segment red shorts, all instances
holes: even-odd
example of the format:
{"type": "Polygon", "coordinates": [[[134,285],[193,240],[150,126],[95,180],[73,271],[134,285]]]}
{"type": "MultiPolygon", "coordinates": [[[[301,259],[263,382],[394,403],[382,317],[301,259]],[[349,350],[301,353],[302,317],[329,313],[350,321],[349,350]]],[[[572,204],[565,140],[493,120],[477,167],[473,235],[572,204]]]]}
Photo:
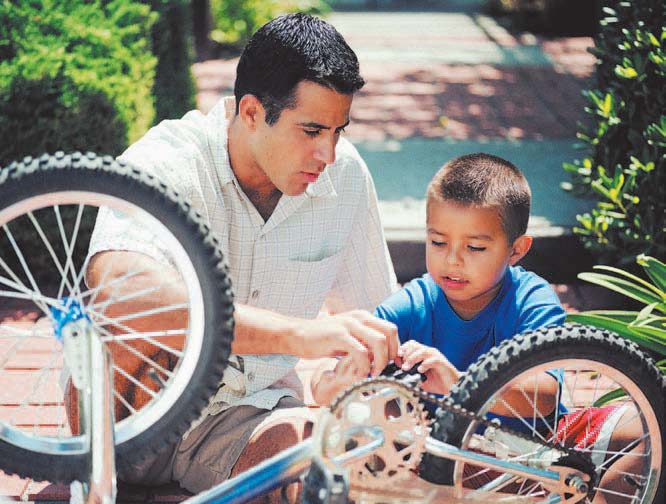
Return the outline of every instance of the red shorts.
{"type": "MultiPolygon", "coordinates": [[[[595,407],[583,409],[566,414],[559,420],[557,431],[553,437],[553,440],[560,442],[564,441],[565,445],[572,447],[583,449],[594,444],[599,438],[601,432],[607,430],[604,426],[612,413],[618,409],[618,406],[612,405],[597,408],[595,407]]],[[[614,428],[616,422],[611,426],[614,428]]]]}

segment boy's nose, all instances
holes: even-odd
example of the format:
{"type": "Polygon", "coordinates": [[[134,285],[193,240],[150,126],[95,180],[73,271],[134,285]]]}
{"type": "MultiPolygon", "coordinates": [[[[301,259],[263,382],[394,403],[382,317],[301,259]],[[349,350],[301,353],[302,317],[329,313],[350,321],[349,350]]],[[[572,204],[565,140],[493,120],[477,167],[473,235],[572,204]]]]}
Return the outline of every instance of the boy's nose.
{"type": "Polygon", "coordinates": [[[448,264],[454,265],[458,265],[462,263],[462,260],[461,256],[457,247],[450,247],[448,252],[446,255],[446,260],[448,264]]]}

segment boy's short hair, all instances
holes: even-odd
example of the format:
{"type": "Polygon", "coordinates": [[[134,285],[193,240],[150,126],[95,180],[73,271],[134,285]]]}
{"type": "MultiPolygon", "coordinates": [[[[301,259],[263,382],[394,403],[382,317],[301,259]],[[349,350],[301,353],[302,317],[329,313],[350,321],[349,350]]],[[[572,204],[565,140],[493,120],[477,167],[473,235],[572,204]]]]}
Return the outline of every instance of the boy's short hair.
{"type": "Polygon", "coordinates": [[[458,157],[448,161],[435,175],[427,188],[427,199],[428,207],[431,200],[450,201],[463,205],[472,205],[484,208],[497,208],[509,243],[513,243],[518,237],[526,233],[530,213],[531,193],[527,180],[517,167],[508,161],[497,156],[483,153],[476,153],[458,157]]]}
{"type": "Polygon", "coordinates": [[[252,94],[259,100],[266,111],[266,122],[270,125],[276,123],[283,109],[295,107],[295,88],[302,81],[310,81],[346,95],[351,95],[360,89],[365,83],[359,72],[359,63],[356,55],[338,31],[331,25],[316,17],[301,13],[294,13],[278,17],[263,25],[251,38],[243,50],[237,68],[234,90],[237,114],[241,98],[247,94],[252,94]]]}

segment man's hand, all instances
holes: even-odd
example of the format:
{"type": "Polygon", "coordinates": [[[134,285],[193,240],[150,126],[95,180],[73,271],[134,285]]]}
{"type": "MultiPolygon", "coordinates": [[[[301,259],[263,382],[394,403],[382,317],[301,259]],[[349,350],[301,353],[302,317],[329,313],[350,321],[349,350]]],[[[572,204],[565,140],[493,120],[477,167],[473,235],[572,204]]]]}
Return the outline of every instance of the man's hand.
{"type": "Polygon", "coordinates": [[[351,363],[357,374],[364,376],[368,374],[375,376],[379,375],[389,361],[395,359],[399,343],[397,329],[394,324],[375,317],[367,311],[356,310],[329,316],[323,317],[312,320],[299,320],[297,325],[295,354],[307,358],[349,356],[351,363]]]}
{"type": "Polygon", "coordinates": [[[396,364],[406,371],[410,369],[420,362],[417,371],[425,375],[428,379],[421,383],[421,388],[429,392],[440,394],[448,394],[452,385],[457,382],[461,374],[444,356],[440,351],[435,348],[424,345],[415,341],[407,341],[398,349],[397,353],[396,364]]]}

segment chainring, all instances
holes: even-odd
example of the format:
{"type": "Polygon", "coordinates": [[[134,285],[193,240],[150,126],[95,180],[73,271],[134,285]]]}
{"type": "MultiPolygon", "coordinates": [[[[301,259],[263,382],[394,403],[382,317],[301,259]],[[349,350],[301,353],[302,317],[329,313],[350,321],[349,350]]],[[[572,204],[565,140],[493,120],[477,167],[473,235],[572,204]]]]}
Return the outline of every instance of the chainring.
{"type": "Polygon", "coordinates": [[[418,468],[430,430],[426,412],[422,403],[409,386],[396,379],[383,377],[367,379],[351,387],[338,396],[331,405],[328,423],[324,426],[322,438],[322,456],[332,458],[370,441],[365,434],[354,427],[361,426],[379,426],[384,434],[384,444],[369,456],[351,463],[348,467],[351,487],[370,488],[384,488],[408,477],[418,468]]]}

